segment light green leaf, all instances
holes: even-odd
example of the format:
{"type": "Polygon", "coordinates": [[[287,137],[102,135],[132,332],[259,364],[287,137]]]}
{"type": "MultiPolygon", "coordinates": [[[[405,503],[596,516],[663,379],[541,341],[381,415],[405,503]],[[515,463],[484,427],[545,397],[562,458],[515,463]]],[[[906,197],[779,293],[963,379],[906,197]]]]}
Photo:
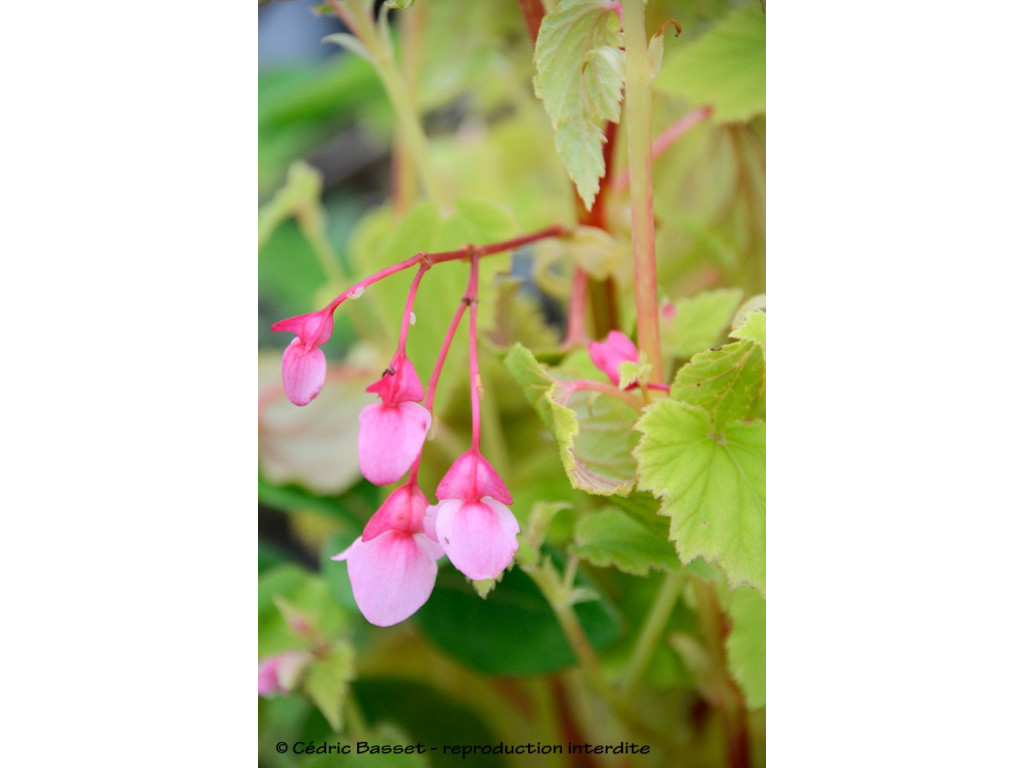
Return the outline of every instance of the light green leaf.
{"type": "Polygon", "coordinates": [[[683,402],[662,400],[647,408],[636,427],[643,435],[635,452],[639,469],[638,488],[651,491],[663,501],[659,513],[670,518],[670,535],[684,564],[699,555],[722,566],[731,585],[750,584],[764,595],[766,566],[765,537],[766,434],[764,422],[746,423],[733,422],[717,430],[707,411],[683,402]]]}
{"type": "Polygon", "coordinates": [[[634,384],[639,384],[641,387],[646,385],[649,381],[652,368],[651,364],[647,362],[645,353],[641,350],[638,361],[625,361],[619,364],[618,368],[619,378],[619,389],[624,391],[634,384]]]}
{"type": "Polygon", "coordinates": [[[569,547],[570,552],[600,567],[614,566],[625,572],[645,576],[652,567],[664,571],[679,570],[680,563],[672,544],[665,538],[658,537],[623,511],[616,509],[607,509],[599,512],[585,515],[576,523],[575,544],[569,547]]]}
{"type": "Polygon", "coordinates": [[[326,658],[318,659],[311,663],[303,686],[305,691],[321,711],[334,730],[339,733],[342,729],[342,719],[344,700],[348,690],[348,683],[354,678],[354,651],[348,643],[341,642],[334,645],[326,658]]]}
{"type": "Polygon", "coordinates": [[[671,388],[671,397],[706,409],[717,424],[722,424],[739,419],[749,418],[760,403],[765,393],[765,362],[763,348],[751,341],[742,341],[727,345],[718,350],[707,351],[694,356],[691,361],[678,372],[671,388]]]}
{"type": "Polygon", "coordinates": [[[358,38],[353,35],[345,33],[337,33],[326,36],[322,40],[323,43],[333,43],[367,60],[372,62],[373,58],[362,42],[358,38]]]}
{"type": "Polygon", "coordinates": [[[684,96],[696,104],[710,104],[713,108],[712,120],[719,123],[746,121],[766,110],[766,50],[765,13],[761,4],[755,2],[741,8],[721,20],[707,33],[691,45],[671,51],[666,57],[655,87],[667,93],[684,96]]]}
{"type": "Polygon", "coordinates": [[[554,376],[542,367],[528,350],[517,343],[505,357],[506,366],[555,439],[564,468],[572,486],[596,495],[627,494],[635,482],[636,466],[630,452],[637,440],[632,430],[637,414],[627,405],[617,398],[588,391],[574,392],[567,382],[554,376]]]}
{"type": "Polygon", "coordinates": [[[742,325],[732,332],[730,336],[737,339],[750,341],[759,345],[766,354],[766,312],[758,310],[750,313],[742,325]]]}
{"type": "Polygon", "coordinates": [[[753,589],[741,587],[733,592],[728,612],[731,619],[732,628],[726,642],[729,668],[742,690],[749,709],[758,709],[766,705],[766,601],[753,589]]]}
{"type": "Polygon", "coordinates": [[[714,346],[721,338],[742,298],[742,290],[733,288],[705,292],[674,302],[672,308],[674,315],[662,325],[663,348],[666,355],[684,359],[714,346]]]}
{"type": "Polygon", "coordinates": [[[610,3],[603,0],[562,0],[555,10],[545,15],[540,28],[534,56],[537,72],[534,82],[536,94],[543,102],[555,131],[556,147],[588,210],[592,207],[605,167],[602,150],[605,121],[619,122],[625,64],[621,30],[608,22],[614,15],[610,3]]]}

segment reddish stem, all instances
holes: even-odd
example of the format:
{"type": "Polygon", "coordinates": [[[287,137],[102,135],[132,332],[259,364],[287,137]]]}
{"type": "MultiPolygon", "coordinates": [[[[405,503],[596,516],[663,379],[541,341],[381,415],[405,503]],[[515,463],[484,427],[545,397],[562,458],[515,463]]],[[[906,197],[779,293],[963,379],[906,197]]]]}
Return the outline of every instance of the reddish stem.
{"type": "Polygon", "coordinates": [[[467,292],[467,298],[463,301],[469,303],[470,313],[469,344],[470,368],[470,386],[472,417],[472,440],[471,447],[474,451],[479,452],[480,435],[480,390],[482,385],[480,377],[477,344],[477,312],[478,302],[476,296],[477,292],[479,268],[479,255],[474,251],[471,257],[470,277],[467,292]]]}
{"type": "MultiPolygon", "coordinates": [[[[710,117],[713,109],[709,106],[704,106],[687,113],[669,126],[652,142],[652,160],[660,156],[678,140],[694,127],[710,117]]],[[[613,181],[610,187],[615,191],[625,191],[629,186],[629,170],[627,166],[613,181]]]]}
{"type": "Polygon", "coordinates": [[[406,340],[411,319],[414,301],[418,287],[423,276],[429,267],[422,263],[411,284],[404,312],[403,317],[398,344],[398,354],[404,354],[406,346],[406,340]]]}
{"type": "Polygon", "coordinates": [[[519,0],[528,32],[532,42],[535,46],[545,9],[542,0],[519,0]]]}

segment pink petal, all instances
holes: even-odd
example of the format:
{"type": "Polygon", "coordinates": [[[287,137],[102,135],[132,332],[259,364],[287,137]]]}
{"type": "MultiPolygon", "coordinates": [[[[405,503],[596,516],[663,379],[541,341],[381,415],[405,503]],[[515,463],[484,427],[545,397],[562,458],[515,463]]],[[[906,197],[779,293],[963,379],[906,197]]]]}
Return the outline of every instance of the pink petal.
{"type": "Polygon", "coordinates": [[[361,471],[366,478],[377,485],[382,485],[397,481],[407,472],[421,451],[431,420],[430,412],[416,403],[404,402],[397,405],[373,404],[366,406],[359,414],[360,427],[358,442],[358,453],[361,471]]]}
{"type": "Polygon", "coordinates": [[[619,331],[610,331],[605,342],[591,342],[588,347],[588,351],[594,364],[609,377],[614,384],[619,385],[619,365],[626,361],[637,362],[639,355],[637,348],[629,338],[619,331]]]}
{"type": "Polygon", "coordinates": [[[438,541],[436,529],[436,519],[438,508],[435,504],[426,508],[423,520],[423,526],[425,535],[434,542],[438,541]]]}
{"type": "Polygon", "coordinates": [[[320,392],[324,383],[326,372],[326,361],[323,352],[317,347],[306,349],[298,337],[287,346],[282,359],[282,377],[286,395],[295,405],[304,406],[313,400],[320,392]]]}
{"type": "Polygon", "coordinates": [[[437,496],[439,500],[452,499],[459,499],[467,501],[477,501],[486,496],[492,497],[506,504],[512,504],[512,498],[508,489],[490,463],[473,449],[458,458],[442,479],[437,488],[437,496]]]}
{"type": "Polygon", "coordinates": [[[310,660],[309,654],[302,651],[292,651],[268,658],[259,663],[258,678],[259,695],[264,697],[280,693],[287,693],[294,690],[301,674],[310,660]]]}
{"type": "Polygon", "coordinates": [[[393,530],[406,533],[418,533],[423,531],[423,520],[427,505],[426,497],[417,485],[405,484],[394,490],[370,519],[365,527],[362,537],[363,541],[370,541],[388,530],[393,530]]]}
{"type": "Polygon", "coordinates": [[[394,531],[386,531],[369,542],[359,539],[344,553],[356,603],[367,621],[378,626],[391,626],[409,617],[424,604],[431,594],[437,574],[437,558],[443,554],[441,548],[421,534],[411,535],[394,531]]]}
{"type": "Polygon", "coordinates": [[[518,547],[516,535],[519,531],[518,521],[506,506],[492,498],[488,497],[479,502],[464,502],[460,500],[441,501],[438,505],[436,528],[440,543],[454,566],[471,579],[479,580],[497,577],[511,562],[518,547]]]}
{"type": "Polygon", "coordinates": [[[333,329],[333,313],[325,309],[315,312],[297,316],[276,322],[272,325],[271,330],[278,332],[290,332],[295,333],[305,346],[309,347],[322,345],[328,341],[333,329]]]}
{"type": "Polygon", "coordinates": [[[392,405],[406,401],[421,401],[424,396],[424,390],[413,365],[404,353],[396,354],[388,370],[382,376],[380,380],[369,386],[366,391],[379,394],[384,404],[392,405]]]}

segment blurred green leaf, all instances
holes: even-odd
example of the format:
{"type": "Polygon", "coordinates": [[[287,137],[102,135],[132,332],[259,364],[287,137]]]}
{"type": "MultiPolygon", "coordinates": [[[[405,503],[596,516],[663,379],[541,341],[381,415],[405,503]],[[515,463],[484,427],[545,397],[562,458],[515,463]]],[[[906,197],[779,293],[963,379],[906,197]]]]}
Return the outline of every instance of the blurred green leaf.
{"type": "Polygon", "coordinates": [[[719,342],[742,298],[742,290],[733,288],[705,292],[673,302],[674,316],[662,324],[662,345],[667,355],[683,359],[689,358],[698,352],[705,351],[719,342]]]}
{"type": "Polygon", "coordinates": [[[766,601],[756,590],[740,586],[732,594],[728,611],[732,627],[726,642],[729,667],[744,694],[748,709],[757,709],[765,706],[766,700],[766,601]]]}
{"type": "Polygon", "coordinates": [[[329,640],[337,637],[348,621],[346,613],[330,594],[323,579],[296,565],[282,565],[261,575],[259,582],[259,657],[264,658],[287,650],[308,649],[308,641],[294,633],[278,608],[277,601],[282,599],[311,618],[314,630],[329,640]]]}
{"type": "Polygon", "coordinates": [[[721,20],[707,33],[695,42],[683,48],[672,50],[665,58],[659,77],[654,81],[655,87],[665,92],[686,97],[696,104],[710,104],[714,109],[712,120],[721,123],[748,120],[766,110],[766,37],[765,12],[760,2],[754,2],[739,9],[721,20]]]}
{"type": "Polygon", "coordinates": [[[680,563],[674,547],[669,541],[667,535],[661,539],[621,510],[607,509],[602,511],[582,516],[577,523],[575,537],[576,543],[569,548],[570,552],[598,566],[604,567],[613,566],[625,572],[640,575],[647,575],[651,568],[667,571],[679,569],[680,563]]]}
{"type": "MultiPolygon", "coordinates": [[[[574,665],[577,661],[550,607],[531,579],[518,568],[506,573],[501,582],[486,600],[482,600],[464,577],[452,568],[443,568],[439,574],[433,594],[424,607],[415,615],[415,619],[427,635],[446,652],[484,673],[519,676],[539,675],[574,665]]],[[[576,612],[593,646],[599,649],[615,638],[619,631],[619,620],[612,606],[604,598],[576,605],[576,612]]],[[[595,589],[590,581],[579,573],[575,582],[579,588],[595,589]]]]}
{"type": "Polygon", "coordinates": [[[348,684],[355,674],[354,651],[348,643],[340,642],[334,644],[325,658],[318,658],[311,663],[305,678],[304,689],[326,718],[336,732],[342,731],[344,699],[348,691],[348,684]]]}

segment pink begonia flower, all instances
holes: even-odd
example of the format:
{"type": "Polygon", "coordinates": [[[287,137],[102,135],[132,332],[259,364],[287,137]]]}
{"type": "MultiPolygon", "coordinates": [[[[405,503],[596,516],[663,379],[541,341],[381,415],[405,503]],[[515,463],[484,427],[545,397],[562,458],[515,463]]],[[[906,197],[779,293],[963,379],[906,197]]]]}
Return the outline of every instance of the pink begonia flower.
{"type": "Polygon", "coordinates": [[[333,313],[326,309],[319,311],[282,320],[271,326],[273,331],[294,332],[296,337],[285,350],[282,361],[282,377],[286,395],[295,405],[304,406],[317,397],[323,386],[326,373],[326,359],[320,347],[328,341],[333,329],[333,313]]]}
{"type": "Polygon", "coordinates": [[[403,352],[394,357],[391,365],[379,381],[368,387],[366,391],[379,394],[383,402],[369,405],[362,409],[359,416],[360,429],[357,447],[361,472],[373,484],[382,485],[397,481],[407,472],[420,452],[431,423],[431,415],[424,407],[413,401],[423,399],[424,392],[414,368],[403,352]]]}
{"type": "Polygon", "coordinates": [[[516,518],[506,505],[512,503],[512,498],[504,483],[490,464],[473,448],[455,462],[438,486],[438,504],[427,509],[424,525],[426,532],[438,541],[455,567],[471,579],[478,580],[495,578],[509,565],[518,547],[517,535],[520,529],[516,518]]]}
{"type": "Polygon", "coordinates": [[[424,516],[427,505],[427,499],[417,485],[407,483],[394,491],[367,524],[362,535],[347,549],[331,559],[347,561],[349,574],[357,606],[368,621],[379,626],[390,626],[406,619],[422,606],[431,594],[437,575],[437,561],[444,553],[440,545],[430,540],[424,532],[424,516]]]}
{"type": "Polygon", "coordinates": [[[258,672],[258,692],[260,696],[266,697],[282,693],[289,693],[294,689],[301,675],[311,658],[309,652],[297,651],[293,651],[270,657],[260,662],[258,672]]]}
{"type": "Polygon", "coordinates": [[[595,365],[617,386],[620,380],[618,366],[625,361],[637,362],[639,357],[638,349],[634,344],[624,333],[612,330],[607,336],[605,342],[591,342],[588,347],[589,354],[595,365]]]}

